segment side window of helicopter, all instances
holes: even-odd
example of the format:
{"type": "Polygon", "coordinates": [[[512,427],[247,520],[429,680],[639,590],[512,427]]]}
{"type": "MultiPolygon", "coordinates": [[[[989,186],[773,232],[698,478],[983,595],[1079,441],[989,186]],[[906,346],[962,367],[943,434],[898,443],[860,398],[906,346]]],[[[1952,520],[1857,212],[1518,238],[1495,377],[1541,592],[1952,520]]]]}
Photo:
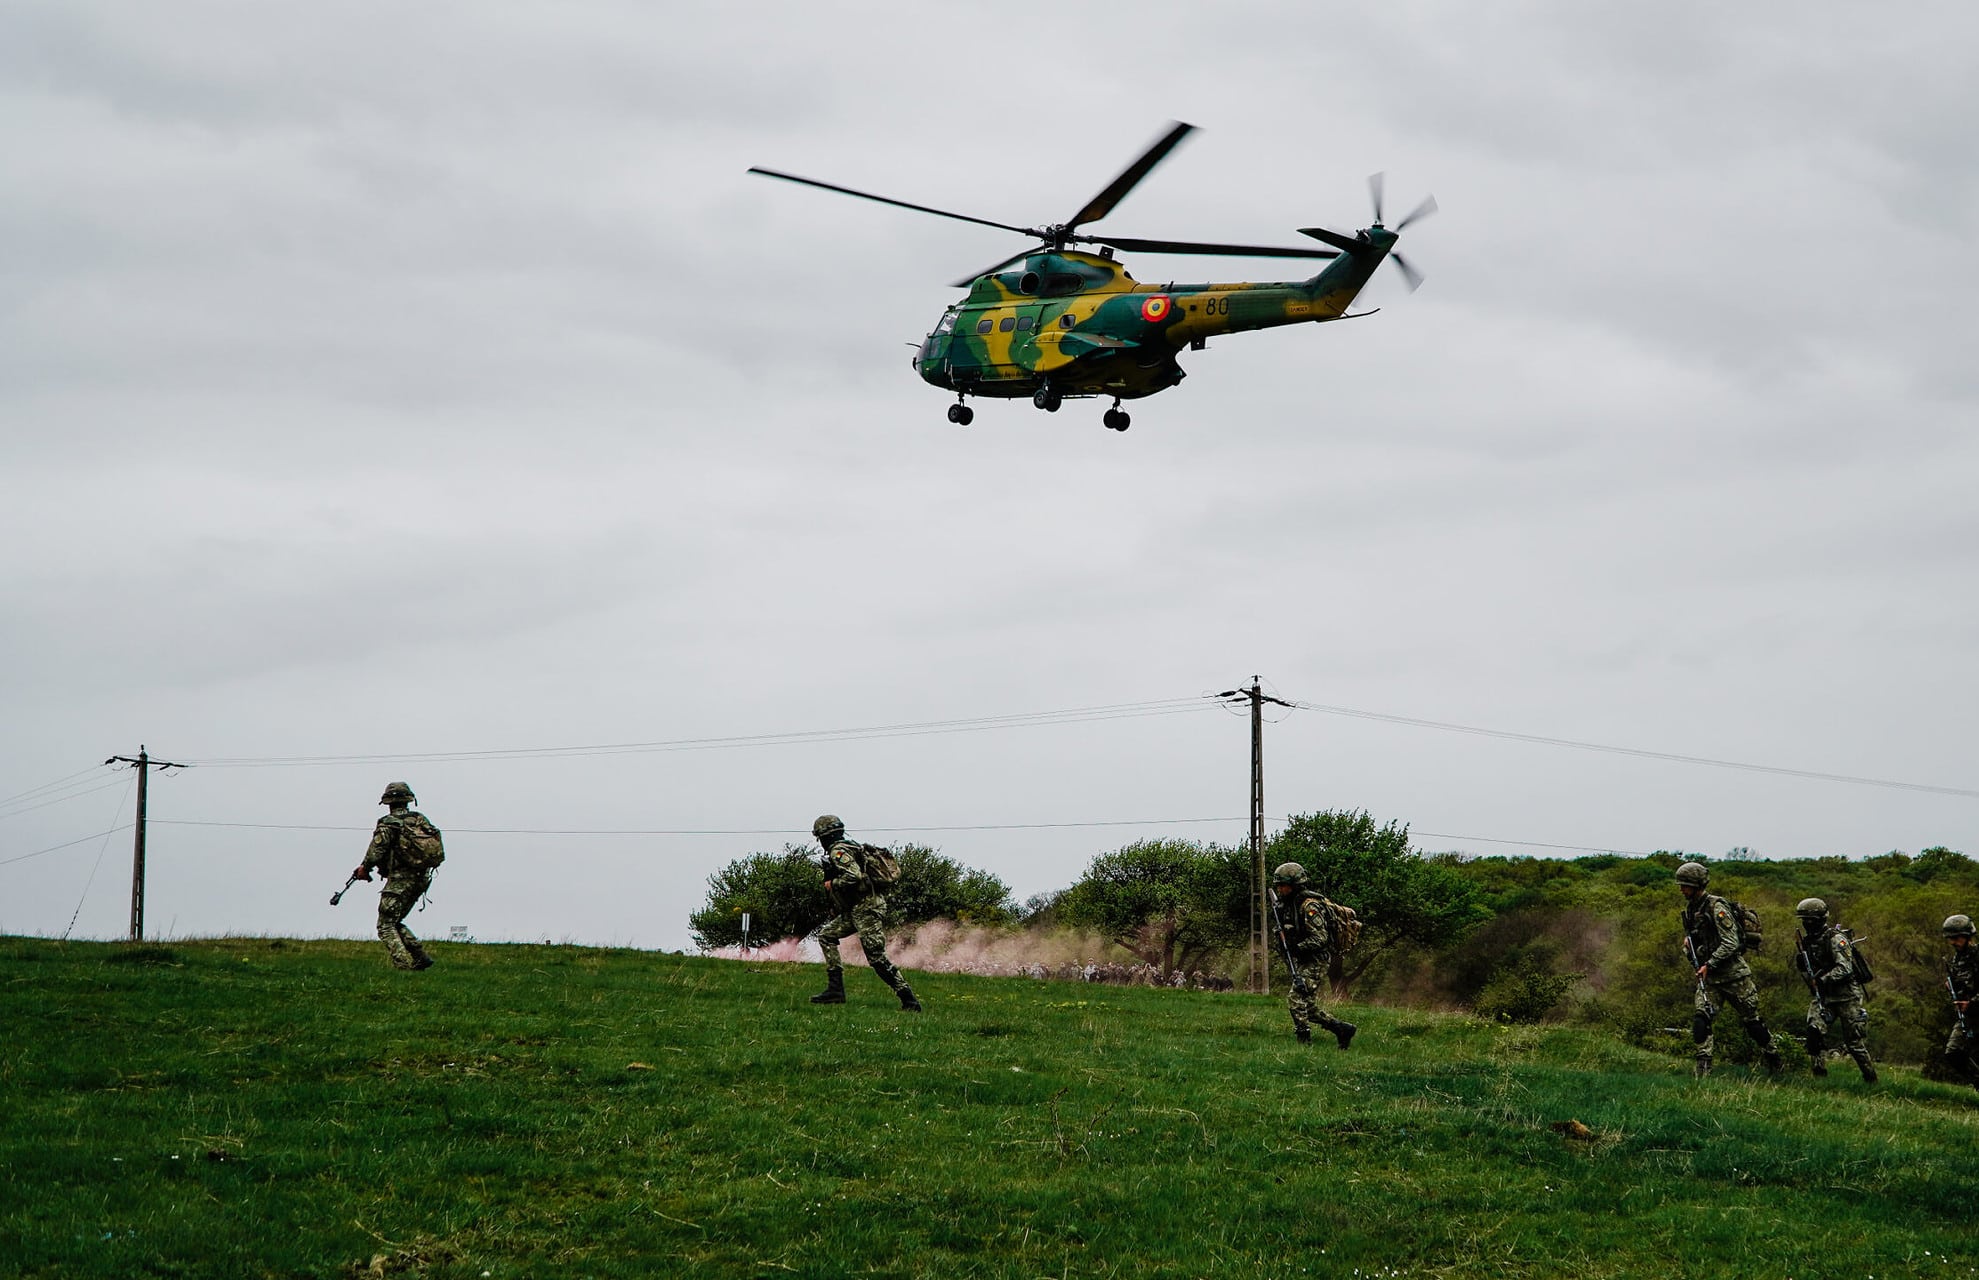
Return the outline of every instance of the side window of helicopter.
{"type": "Polygon", "coordinates": [[[1029,331],[1033,326],[1034,321],[1032,316],[1026,315],[1018,318],[1016,326],[1018,332],[1029,331]]]}
{"type": "Polygon", "coordinates": [[[976,332],[979,334],[987,334],[993,331],[993,323],[991,319],[986,318],[979,321],[976,326],[976,332]]]}
{"type": "Polygon", "coordinates": [[[1075,318],[1071,313],[1067,312],[1060,315],[1058,321],[1061,328],[1071,328],[1075,322],[1075,318]]]}
{"type": "Polygon", "coordinates": [[[999,330],[1003,332],[1010,332],[1014,330],[1016,326],[1016,321],[1015,317],[1006,315],[999,320],[998,325],[999,330]]]}

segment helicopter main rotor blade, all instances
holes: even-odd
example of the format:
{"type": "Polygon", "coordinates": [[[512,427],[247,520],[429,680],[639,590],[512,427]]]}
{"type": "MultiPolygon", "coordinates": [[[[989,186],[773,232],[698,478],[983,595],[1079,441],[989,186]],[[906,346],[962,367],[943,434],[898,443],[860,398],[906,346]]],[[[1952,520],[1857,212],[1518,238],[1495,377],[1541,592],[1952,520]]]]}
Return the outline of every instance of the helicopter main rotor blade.
{"type": "Polygon", "coordinates": [[[1340,256],[1338,250],[1236,245],[1232,244],[1145,239],[1107,236],[1079,237],[1082,241],[1109,245],[1125,251],[1134,252],[1275,258],[1313,258],[1328,259],[1340,256]]]}
{"type": "Polygon", "coordinates": [[[1417,290],[1423,282],[1424,277],[1408,263],[1406,259],[1399,253],[1391,252],[1388,257],[1402,273],[1411,292],[1417,290]]]}
{"type": "Polygon", "coordinates": [[[1013,263],[1026,258],[1032,254],[1046,251],[1049,246],[1030,246],[996,263],[969,276],[950,283],[952,288],[966,288],[971,286],[976,279],[993,274],[1013,263]]]}
{"type": "Polygon", "coordinates": [[[1028,236],[1042,236],[1042,232],[1036,229],[1020,227],[890,198],[834,184],[802,177],[753,165],[748,172],[801,184],[907,209],[1019,233],[1028,236]]]}
{"type": "Polygon", "coordinates": [[[1393,229],[1398,232],[1404,229],[1413,222],[1428,217],[1437,212],[1438,207],[1433,195],[1427,197],[1413,210],[1399,221],[1393,229]]]}
{"type": "Polygon", "coordinates": [[[1065,224],[1068,229],[1103,218],[1158,164],[1196,127],[1180,121],[1173,123],[1171,128],[1065,224]]]}
{"type": "Polygon", "coordinates": [[[1368,181],[1373,209],[1373,220],[1376,225],[1383,223],[1383,200],[1385,185],[1385,173],[1378,172],[1369,176],[1368,181]]]}

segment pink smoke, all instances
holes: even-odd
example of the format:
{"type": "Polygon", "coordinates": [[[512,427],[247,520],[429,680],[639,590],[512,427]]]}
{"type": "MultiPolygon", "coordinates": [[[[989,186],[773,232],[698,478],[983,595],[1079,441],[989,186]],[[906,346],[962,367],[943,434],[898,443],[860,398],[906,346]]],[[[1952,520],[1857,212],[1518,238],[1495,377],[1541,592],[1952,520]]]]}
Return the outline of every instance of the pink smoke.
{"type": "MultiPolygon", "coordinates": [[[[902,969],[990,976],[1054,976],[1062,967],[1134,960],[1128,952],[1103,937],[1069,931],[1014,931],[937,919],[900,932],[888,941],[888,956],[902,969]]],[[[822,963],[822,954],[814,937],[782,939],[744,952],[734,946],[705,951],[709,957],[771,962],[822,963]]],[[[841,944],[841,956],[847,966],[865,966],[865,958],[856,938],[848,937],[841,944]]]]}
{"type": "MultiPolygon", "coordinates": [[[[822,956],[814,938],[786,938],[761,946],[752,946],[745,951],[735,946],[716,948],[702,953],[708,957],[737,960],[796,963],[822,963],[822,956]]],[[[856,944],[849,949],[862,964],[864,957],[858,956],[856,944]]]]}

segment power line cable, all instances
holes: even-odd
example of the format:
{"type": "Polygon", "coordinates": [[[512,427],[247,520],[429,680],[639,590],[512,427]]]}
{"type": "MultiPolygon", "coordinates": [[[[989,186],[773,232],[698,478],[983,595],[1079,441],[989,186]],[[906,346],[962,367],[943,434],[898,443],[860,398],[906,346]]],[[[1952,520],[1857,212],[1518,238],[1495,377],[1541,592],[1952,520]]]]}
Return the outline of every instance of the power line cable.
{"type": "Polygon", "coordinates": [[[331,756],[191,758],[186,765],[209,768],[289,767],[341,764],[430,763],[576,757],[620,754],[709,750],[983,731],[1192,713],[1205,709],[1197,698],[1173,698],[1151,701],[957,719],[764,734],[570,746],[331,756]]]}
{"type": "MultiPolygon", "coordinates": [[[[72,932],[100,866],[109,841],[110,835],[114,834],[114,830],[103,833],[101,845],[71,919],[61,936],[65,941],[72,932]]],[[[135,784],[135,779],[126,779],[126,791],[113,814],[113,818],[122,812],[124,803],[129,797],[130,790],[135,784]]]]}
{"type": "Polygon", "coordinates": [[[1552,746],[1815,780],[1904,790],[1979,799],[1979,790],[1823,772],[1580,741],[1381,713],[1346,707],[1299,702],[1294,706],[1327,714],[1552,746]]]}
{"type": "Polygon", "coordinates": [[[78,799],[123,785],[125,780],[114,778],[66,794],[42,799],[36,802],[23,804],[13,809],[0,813],[0,821],[40,809],[78,799]]]}
{"type": "Polygon", "coordinates": [[[30,853],[0,860],[0,866],[21,862],[95,839],[108,836],[133,828],[135,823],[126,823],[109,830],[80,837],[30,853]]]}
{"type": "Polygon", "coordinates": [[[0,799],[0,807],[4,807],[13,803],[62,786],[86,775],[94,774],[97,766],[91,766],[46,784],[0,799]]]}
{"type": "Polygon", "coordinates": [[[1616,854],[1628,856],[1649,856],[1649,851],[1626,850],[1597,846],[1573,845],[1454,834],[1410,831],[1411,838],[1419,837],[1508,845],[1519,847],[1555,849],[1580,852],[1616,854]]]}
{"type": "MultiPolygon", "coordinates": [[[[1090,828],[1235,823],[1246,821],[1241,817],[1133,819],[1021,823],[882,826],[861,825],[860,830],[867,833],[900,833],[1090,828]]],[[[807,833],[785,828],[728,829],[545,829],[449,827],[445,828],[449,834],[479,834],[547,836],[613,836],[684,837],[727,836],[799,836],[807,833]]],[[[354,825],[258,823],[153,818],[151,824],[229,828],[347,832],[366,832],[374,828],[354,825]]]]}
{"type": "MultiPolygon", "coordinates": [[[[876,826],[861,825],[861,831],[871,833],[898,833],[1064,829],[1186,825],[1246,822],[1242,816],[1221,817],[1102,820],[1021,823],[876,826]]],[[[476,828],[448,826],[449,833],[502,835],[644,837],[771,836],[797,837],[805,834],[795,829],[773,828],[674,829],[584,829],[476,828]]],[[[1523,847],[1641,856],[1651,852],[1592,845],[1566,844],[1462,834],[1411,831],[1411,838],[1459,840],[1523,847]]],[[[257,823],[175,819],[152,819],[152,824],[247,829],[362,833],[372,828],[354,825],[257,823]]],[[[1286,817],[1268,817],[1268,824],[1281,827],[1290,820],[1286,817]]]]}

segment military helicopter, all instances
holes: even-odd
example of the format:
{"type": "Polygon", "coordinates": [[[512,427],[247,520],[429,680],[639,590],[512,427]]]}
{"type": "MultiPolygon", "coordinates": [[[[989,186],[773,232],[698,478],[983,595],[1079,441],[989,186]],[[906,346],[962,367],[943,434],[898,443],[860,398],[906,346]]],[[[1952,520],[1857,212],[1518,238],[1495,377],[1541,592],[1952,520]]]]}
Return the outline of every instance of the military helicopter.
{"type": "Polygon", "coordinates": [[[952,285],[969,293],[945,311],[912,360],[923,381],[956,393],[948,421],[965,426],[975,417],[966,397],[1013,399],[1028,396],[1041,411],[1056,412],[1066,398],[1113,398],[1102,420],[1111,430],[1126,431],[1132,419],[1119,405],[1173,387],[1186,376],[1176,357],[1183,348],[1202,350],[1212,336],[1282,325],[1359,318],[1348,310],[1384,257],[1395,262],[1413,291],[1423,279],[1394,248],[1402,229],[1437,210],[1432,196],[1390,228],[1383,224],[1383,175],[1370,177],[1374,224],[1350,237],[1318,226],[1298,229],[1329,248],[1289,248],[1081,234],[1079,228],[1107,216],[1196,126],[1174,121],[1166,132],[1066,222],[1026,228],[921,205],[759,166],[749,172],[934,215],[1011,231],[1040,242],[952,285]],[[1113,256],[1116,250],[1153,253],[1337,260],[1309,280],[1274,283],[1141,284],[1113,256]]]}

